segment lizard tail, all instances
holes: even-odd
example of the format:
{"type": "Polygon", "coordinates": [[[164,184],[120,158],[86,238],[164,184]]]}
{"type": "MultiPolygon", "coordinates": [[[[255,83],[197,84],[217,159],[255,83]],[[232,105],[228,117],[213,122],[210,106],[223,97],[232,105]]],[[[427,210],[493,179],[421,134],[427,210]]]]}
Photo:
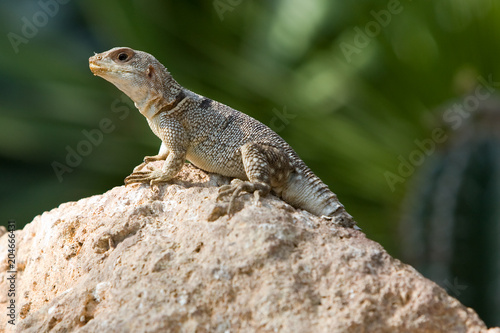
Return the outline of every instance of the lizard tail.
{"type": "Polygon", "coordinates": [[[308,211],[314,215],[332,217],[336,223],[348,227],[352,227],[356,224],[351,215],[347,213],[344,207],[339,201],[336,195],[316,176],[312,172],[304,173],[299,171],[291,173],[288,181],[281,193],[283,199],[294,206],[308,211]]]}

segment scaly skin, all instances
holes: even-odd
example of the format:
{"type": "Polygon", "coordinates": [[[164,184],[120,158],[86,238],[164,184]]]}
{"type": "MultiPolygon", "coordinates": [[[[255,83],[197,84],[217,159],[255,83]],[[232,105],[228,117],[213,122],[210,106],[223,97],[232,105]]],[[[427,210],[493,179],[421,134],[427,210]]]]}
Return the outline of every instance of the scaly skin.
{"type": "Polygon", "coordinates": [[[344,226],[354,226],[355,223],[334,194],[305,164],[288,144],[277,134],[268,127],[251,117],[222,104],[185,89],[176,82],[164,66],[150,54],[124,47],[120,47],[95,55],[89,59],[90,68],[93,73],[112,83],[132,99],[139,110],[146,118],[151,129],[162,141],[158,155],[145,157],[144,163],[134,169],[134,172],[125,179],[125,183],[148,182],[152,185],[168,181],[180,171],[186,159],[201,169],[226,176],[238,178],[231,185],[221,186],[218,199],[229,197],[229,212],[236,197],[242,192],[254,193],[257,199],[262,195],[268,194],[271,190],[295,207],[304,209],[316,215],[334,218],[337,223],[344,226]],[[162,169],[144,170],[145,164],[158,160],[165,160],[162,169]]]}

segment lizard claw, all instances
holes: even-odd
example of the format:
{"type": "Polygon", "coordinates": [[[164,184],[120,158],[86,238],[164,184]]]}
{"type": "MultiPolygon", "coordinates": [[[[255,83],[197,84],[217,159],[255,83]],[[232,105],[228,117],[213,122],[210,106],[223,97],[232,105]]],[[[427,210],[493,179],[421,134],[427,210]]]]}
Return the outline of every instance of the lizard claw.
{"type": "Polygon", "coordinates": [[[243,189],[242,185],[243,181],[239,179],[233,179],[230,185],[224,185],[220,187],[218,191],[218,195],[216,199],[218,201],[222,200],[225,196],[232,195],[239,195],[243,189]]]}
{"type": "Polygon", "coordinates": [[[258,204],[260,196],[267,194],[270,190],[270,185],[263,183],[254,183],[247,181],[243,181],[239,179],[234,179],[230,185],[224,185],[219,188],[219,193],[215,201],[221,201],[225,196],[230,196],[227,210],[227,214],[230,215],[236,199],[243,191],[250,193],[254,192],[254,200],[256,204],[258,204]]]}
{"type": "Polygon", "coordinates": [[[149,182],[151,186],[167,181],[169,179],[164,179],[164,175],[162,171],[158,170],[153,170],[151,171],[136,171],[134,172],[130,175],[125,178],[125,185],[127,185],[133,183],[140,183],[149,182]]]}
{"type": "Polygon", "coordinates": [[[161,158],[157,156],[145,156],[143,160],[144,162],[144,164],[148,164],[148,163],[156,161],[161,160],[161,158]]]}

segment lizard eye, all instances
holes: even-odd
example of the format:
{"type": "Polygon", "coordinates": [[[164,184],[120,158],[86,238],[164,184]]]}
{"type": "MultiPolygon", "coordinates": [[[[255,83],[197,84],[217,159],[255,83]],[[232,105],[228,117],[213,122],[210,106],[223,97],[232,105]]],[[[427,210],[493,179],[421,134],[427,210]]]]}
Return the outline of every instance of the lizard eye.
{"type": "Polygon", "coordinates": [[[129,55],[125,53],[120,53],[118,56],[118,60],[122,61],[123,62],[128,60],[129,59],[129,55]]]}

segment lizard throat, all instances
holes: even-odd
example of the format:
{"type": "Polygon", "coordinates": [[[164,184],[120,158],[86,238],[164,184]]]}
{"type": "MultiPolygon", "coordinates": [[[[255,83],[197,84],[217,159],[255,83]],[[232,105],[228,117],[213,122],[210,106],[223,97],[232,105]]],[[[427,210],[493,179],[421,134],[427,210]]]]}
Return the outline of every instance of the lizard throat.
{"type": "Polygon", "coordinates": [[[153,117],[157,116],[160,113],[165,112],[169,113],[168,112],[174,109],[186,98],[186,94],[182,91],[176,96],[176,98],[173,103],[167,104],[156,112],[154,113],[153,117]]]}

